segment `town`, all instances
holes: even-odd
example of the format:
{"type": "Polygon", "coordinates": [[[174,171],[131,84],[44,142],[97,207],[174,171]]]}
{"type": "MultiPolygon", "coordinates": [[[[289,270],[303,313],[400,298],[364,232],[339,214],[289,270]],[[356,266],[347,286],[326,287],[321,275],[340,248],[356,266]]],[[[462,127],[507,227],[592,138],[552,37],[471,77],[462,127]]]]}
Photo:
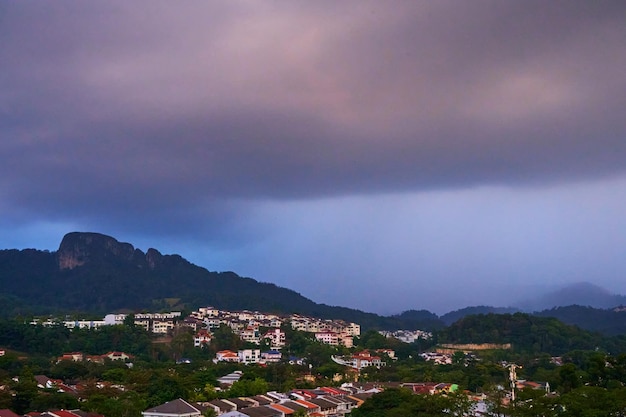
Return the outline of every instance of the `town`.
{"type": "MultiPolygon", "coordinates": [[[[598,361],[596,382],[606,380],[622,381],[623,375],[615,373],[626,358],[598,352],[579,355],[547,356],[539,351],[535,356],[519,355],[511,343],[440,343],[447,338],[446,333],[420,330],[369,330],[363,333],[358,323],[292,314],[282,315],[251,311],[229,311],[204,306],[187,314],[178,311],[107,315],[101,320],[33,318],[21,324],[15,321],[2,323],[2,335],[13,334],[12,341],[23,339],[22,353],[0,336],[0,417],[13,417],[28,413],[29,417],[141,416],[148,417],[197,416],[256,417],[368,415],[369,399],[384,395],[400,398],[407,392],[436,401],[445,401],[448,407],[461,407],[465,416],[487,416],[499,409],[500,414],[513,416],[530,403],[535,408],[567,399],[576,389],[584,389],[582,372],[590,361],[598,361]],[[47,360],[44,352],[53,352],[64,347],[72,347],[47,360]],[[48,341],[47,346],[32,342],[38,337],[48,341]]],[[[501,316],[507,320],[521,320],[516,316],[501,316]]]]}

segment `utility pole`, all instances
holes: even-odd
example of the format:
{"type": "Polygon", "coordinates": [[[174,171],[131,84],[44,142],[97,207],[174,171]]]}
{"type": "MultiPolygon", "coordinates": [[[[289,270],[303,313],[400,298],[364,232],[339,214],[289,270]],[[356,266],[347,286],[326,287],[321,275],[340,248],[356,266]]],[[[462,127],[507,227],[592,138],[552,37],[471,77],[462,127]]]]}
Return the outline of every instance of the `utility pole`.
{"type": "Polygon", "coordinates": [[[511,387],[511,401],[514,402],[515,400],[515,390],[517,378],[516,370],[517,368],[521,368],[521,366],[514,364],[510,364],[505,367],[509,368],[509,376],[511,387]]]}

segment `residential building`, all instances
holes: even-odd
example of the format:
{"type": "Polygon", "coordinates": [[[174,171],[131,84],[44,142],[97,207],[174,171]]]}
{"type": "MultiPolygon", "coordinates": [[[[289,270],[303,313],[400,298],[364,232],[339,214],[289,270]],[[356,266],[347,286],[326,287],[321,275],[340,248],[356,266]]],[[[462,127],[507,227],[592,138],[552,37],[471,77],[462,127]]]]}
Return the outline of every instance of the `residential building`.
{"type": "Polygon", "coordinates": [[[272,350],[279,350],[284,347],[286,342],[285,333],[279,328],[273,328],[275,329],[268,330],[263,337],[265,339],[269,341],[270,346],[272,350]]]}
{"type": "Polygon", "coordinates": [[[246,364],[257,363],[260,361],[261,357],[260,349],[245,349],[238,351],[239,362],[246,364]]]}
{"type": "Polygon", "coordinates": [[[142,417],[200,417],[205,408],[201,407],[198,405],[193,405],[186,401],[180,398],[155,407],[154,407],[142,412],[142,417]]]}

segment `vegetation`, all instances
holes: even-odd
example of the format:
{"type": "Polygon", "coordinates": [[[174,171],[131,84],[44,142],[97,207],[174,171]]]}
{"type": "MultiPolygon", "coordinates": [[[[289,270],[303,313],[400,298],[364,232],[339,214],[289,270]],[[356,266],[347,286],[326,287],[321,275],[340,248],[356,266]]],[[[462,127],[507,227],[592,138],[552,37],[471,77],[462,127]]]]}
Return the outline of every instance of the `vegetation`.
{"type": "Polygon", "coordinates": [[[570,350],[579,349],[589,350],[602,349],[608,352],[617,353],[626,351],[626,340],[622,337],[605,337],[598,333],[592,333],[573,326],[564,324],[556,319],[548,317],[541,317],[520,313],[514,314],[492,314],[467,316],[438,333],[438,343],[495,343],[500,344],[511,343],[516,351],[531,354],[548,353],[552,355],[560,355],[570,350]]]}

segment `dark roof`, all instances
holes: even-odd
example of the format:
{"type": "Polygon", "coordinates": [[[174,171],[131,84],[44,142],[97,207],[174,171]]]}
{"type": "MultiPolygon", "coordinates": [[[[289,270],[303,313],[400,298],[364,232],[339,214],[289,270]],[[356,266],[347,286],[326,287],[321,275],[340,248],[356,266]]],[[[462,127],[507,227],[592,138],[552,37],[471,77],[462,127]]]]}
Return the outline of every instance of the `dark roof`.
{"type": "Polygon", "coordinates": [[[152,408],[145,411],[145,413],[152,413],[175,414],[189,414],[194,413],[201,414],[201,411],[187,402],[179,398],[163,404],[152,408]]]}
{"type": "Polygon", "coordinates": [[[230,404],[218,399],[208,402],[211,404],[219,408],[221,412],[225,412],[234,411],[236,407],[230,404]]]}
{"type": "Polygon", "coordinates": [[[329,401],[323,398],[314,398],[307,400],[307,401],[317,405],[321,407],[319,408],[322,410],[332,409],[336,409],[337,407],[337,403],[329,401]]]}
{"type": "Polygon", "coordinates": [[[297,403],[293,401],[287,401],[280,404],[295,411],[301,410],[301,409],[309,411],[308,410],[308,408],[303,405],[297,403]]]}
{"type": "Polygon", "coordinates": [[[370,392],[368,393],[358,393],[350,395],[351,397],[359,399],[364,401],[374,395],[374,393],[370,392]]]}
{"type": "Polygon", "coordinates": [[[235,404],[236,405],[238,410],[239,410],[243,408],[255,406],[254,405],[250,400],[239,398],[227,398],[226,400],[235,404]]]}
{"type": "Polygon", "coordinates": [[[336,398],[338,398],[347,403],[352,404],[352,406],[354,406],[358,404],[358,401],[354,398],[352,396],[343,395],[335,397],[336,398]]]}
{"type": "Polygon", "coordinates": [[[347,404],[348,402],[343,400],[343,399],[336,396],[324,396],[324,397],[320,399],[323,399],[329,402],[333,403],[337,405],[342,404],[347,404]]]}
{"type": "Polygon", "coordinates": [[[269,397],[262,395],[257,395],[252,397],[251,398],[256,401],[261,405],[268,405],[277,401],[273,400],[269,397]]]}
{"type": "Polygon", "coordinates": [[[263,406],[257,407],[251,407],[245,408],[240,410],[240,412],[247,415],[251,417],[281,417],[282,413],[274,408],[263,406]]]}

